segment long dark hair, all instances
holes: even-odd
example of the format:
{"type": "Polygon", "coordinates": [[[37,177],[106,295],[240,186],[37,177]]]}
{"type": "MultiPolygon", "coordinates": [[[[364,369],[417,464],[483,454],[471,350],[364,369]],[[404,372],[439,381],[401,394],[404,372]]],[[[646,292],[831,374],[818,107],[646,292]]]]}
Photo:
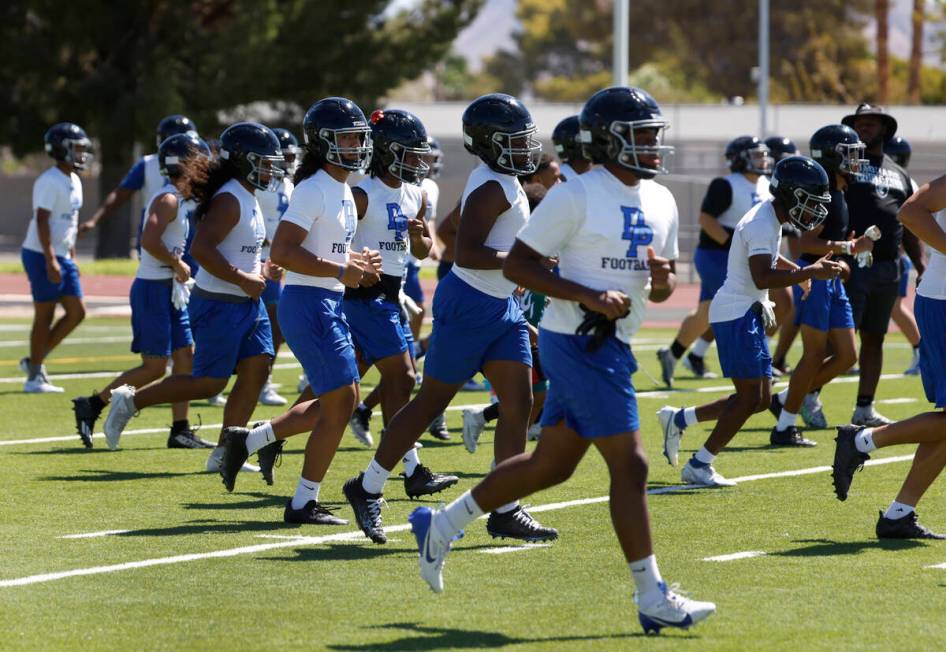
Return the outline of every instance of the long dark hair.
{"type": "Polygon", "coordinates": [[[196,200],[198,204],[195,214],[195,219],[200,220],[206,215],[212,199],[215,194],[227,181],[238,176],[238,172],[231,162],[219,159],[210,161],[201,156],[195,156],[182,163],[180,177],[188,191],[181,190],[185,197],[196,200]]]}
{"type": "Polygon", "coordinates": [[[320,156],[316,154],[310,149],[306,147],[302,160],[293,177],[293,184],[298,185],[302,181],[318,172],[325,164],[325,160],[320,156]]]}

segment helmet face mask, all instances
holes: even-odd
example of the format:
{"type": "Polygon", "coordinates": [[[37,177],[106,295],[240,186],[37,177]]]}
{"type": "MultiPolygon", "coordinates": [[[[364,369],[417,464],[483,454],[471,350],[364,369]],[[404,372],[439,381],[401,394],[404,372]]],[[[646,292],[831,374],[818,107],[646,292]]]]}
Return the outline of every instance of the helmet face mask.
{"type": "Polygon", "coordinates": [[[869,160],[865,159],[866,147],[863,142],[859,141],[856,143],[838,143],[835,148],[841,158],[839,169],[843,174],[858,174],[865,166],[869,165],[869,160]]]}
{"type": "Polygon", "coordinates": [[[266,156],[251,152],[245,156],[251,167],[246,179],[249,183],[260,190],[272,192],[276,190],[284,175],[284,160],[282,156],[266,156]]]}
{"type": "Polygon", "coordinates": [[[777,207],[784,211],[790,222],[803,231],[809,231],[820,225],[828,215],[827,204],[831,203],[830,184],[828,174],[821,164],[815,160],[802,156],[793,156],[784,159],[777,164],[773,172],[770,184],[773,201],[777,207]]]}
{"type": "Polygon", "coordinates": [[[802,188],[795,188],[792,194],[795,199],[795,205],[786,209],[793,224],[804,231],[812,230],[817,227],[826,219],[828,212],[826,204],[830,202],[830,195],[817,195],[809,192],[802,188]]]}
{"type": "Polygon", "coordinates": [[[264,125],[251,122],[241,122],[230,126],[221,134],[219,156],[220,160],[233,167],[236,179],[241,177],[254,188],[265,191],[274,191],[283,177],[282,165],[284,161],[279,140],[275,133],[264,125]]]}
{"type": "Polygon", "coordinates": [[[659,174],[667,174],[670,170],[664,165],[673,151],[673,147],[663,145],[663,133],[669,126],[668,122],[660,120],[643,120],[627,122],[613,121],[609,130],[613,137],[611,157],[614,162],[633,171],[643,178],[649,179],[659,174]]]}
{"type": "Polygon", "coordinates": [[[91,142],[86,138],[76,140],[68,139],[63,140],[63,145],[66,149],[66,155],[64,161],[71,164],[76,171],[86,171],[94,158],[91,142]]]}
{"type": "Polygon", "coordinates": [[[200,137],[186,133],[174,135],[162,142],[158,150],[159,171],[162,176],[172,179],[181,174],[180,165],[197,156],[203,156],[208,162],[211,158],[211,153],[208,145],[200,137]]]}
{"type": "Polygon", "coordinates": [[[429,173],[432,167],[426,162],[431,153],[430,145],[425,142],[422,146],[411,147],[395,141],[391,141],[388,146],[389,152],[393,155],[393,160],[387,167],[387,171],[403,182],[418,185],[429,173]]]}
{"type": "Polygon", "coordinates": [[[496,165],[502,169],[516,175],[525,175],[534,173],[537,169],[542,149],[541,143],[535,136],[538,130],[532,124],[528,129],[511,133],[497,131],[492,133],[491,140],[496,156],[496,165]]]}
{"type": "Polygon", "coordinates": [[[72,123],[59,123],[51,127],[44,136],[44,148],[47,154],[55,160],[69,164],[76,171],[82,171],[87,170],[94,156],[92,143],[82,128],[72,123]]]}
{"type": "Polygon", "coordinates": [[[372,146],[371,131],[368,126],[337,129],[323,128],[319,130],[319,137],[325,149],[324,157],[327,162],[350,171],[362,171],[370,165],[372,154],[372,146]]]}
{"type": "Polygon", "coordinates": [[[429,167],[426,179],[435,180],[441,175],[443,167],[443,153],[437,140],[433,138],[428,138],[428,145],[430,150],[426,157],[426,161],[429,167]]]}
{"type": "Polygon", "coordinates": [[[774,165],[774,160],[767,146],[763,145],[762,146],[743,151],[740,154],[745,163],[744,171],[754,174],[765,175],[770,174],[774,165]]]}

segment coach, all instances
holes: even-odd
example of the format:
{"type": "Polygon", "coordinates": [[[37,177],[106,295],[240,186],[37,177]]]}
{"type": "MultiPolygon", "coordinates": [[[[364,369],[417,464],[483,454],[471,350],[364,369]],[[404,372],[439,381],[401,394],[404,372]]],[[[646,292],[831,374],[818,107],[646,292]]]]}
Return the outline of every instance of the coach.
{"type": "Polygon", "coordinates": [[[902,245],[921,277],[925,268],[921,244],[911,232],[904,229],[897,217],[898,209],[912,193],[909,174],[883,152],[884,144],[894,136],[897,130],[897,121],[879,106],[862,102],[853,113],[844,117],[842,123],[853,128],[866,146],[867,161],[853,177],[847,188],[845,197],[849,207],[850,225],[858,237],[874,224],[879,228],[882,237],[874,244],[872,265],[862,267],[857,263],[851,262],[852,271],[846,286],[861,342],[859,387],[856,406],[852,419],[852,424],[873,427],[891,423],[874,409],[873,402],[883,363],[883,344],[892,310],[897,297],[900,269],[897,262],[902,245]]]}

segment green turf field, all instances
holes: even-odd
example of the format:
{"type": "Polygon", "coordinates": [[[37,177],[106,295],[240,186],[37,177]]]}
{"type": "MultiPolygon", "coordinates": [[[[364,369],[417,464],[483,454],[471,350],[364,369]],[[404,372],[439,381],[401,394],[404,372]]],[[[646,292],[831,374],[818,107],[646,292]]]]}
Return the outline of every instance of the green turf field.
{"type": "MultiPolygon", "coordinates": [[[[217,476],[202,473],[206,453],[165,449],[169,409],[149,408],[129,424],[119,452],[109,452],[100,436],[88,452],[75,434],[69,398],[107,384],[109,377],[55,377],[120,370],[133,364],[127,319],[96,319],[87,321],[48,363],[55,382],[66,387],[65,395],[23,396],[15,362],[26,352],[27,322],[0,321],[0,490],[4,496],[0,513],[0,630],[3,649],[118,649],[171,648],[393,650],[488,648],[529,649],[824,649],[941,649],[946,632],[942,612],[946,571],[929,567],[946,562],[946,542],[879,543],[872,534],[878,510],[887,507],[909,465],[905,459],[870,467],[857,476],[848,502],[836,502],[825,467],[832,462],[833,430],[807,432],[820,446],[798,451],[768,449],[769,413],[755,416],[715,466],[725,477],[747,480],[730,489],[661,493],[650,498],[657,553],[664,578],[719,606],[715,617],[688,632],[667,631],[658,639],[644,639],[631,600],[633,584],[614,538],[605,501],[553,505],[607,495],[606,467],[592,450],[568,484],[529,498],[542,522],[559,528],[562,538],[549,547],[516,547],[502,554],[485,554],[512,543],[490,540],[481,521],[470,527],[447,561],[444,595],[434,596],[417,574],[414,537],[403,527],[390,534],[387,546],[371,545],[350,526],[334,529],[286,527],[281,509],[296,486],[304,439],[290,440],[273,488],[257,477],[240,476],[235,493],[227,495],[217,476]],[[708,561],[704,558],[753,551],[766,555],[730,561],[708,561]],[[63,536],[107,531],[116,533],[77,539],[63,536]],[[791,470],[811,470],[797,475],[765,476],[791,470]]],[[[726,380],[679,380],[680,391],[663,393],[643,371],[635,377],[654,490],[679,484],[679,474],[664,461],[654,412],[664,404],[693,404],[725,394],[726,380]]],[[[477,455],[467,455],[459,438],[460,411],[448,412],[452,443],[423,439],[422,460],[434,469],[460,474],[461,484],[442,495],[449,501],[471,486],[490,467],[492,430],[487,430],[477,455]]],[[[347,434],[320,496],[351,520],[340,485],[367,464],[371,455],[347,434]]],[[[878,394],[880,412],[900,419],[927,408],[918,378],[893,377],[882,380],[878,394]]],[[[849,419],[857,385],[846,378],[828,387],[823,396],[830,422],[849,419]]],[[[387,489],[386,524],[402,527],[414,505],[394,480],[387,489]]],[[[643,369],[658,374],[653,351],[670,333],[642,331],[636,353],[643,369]]],[[[923,522],[946,531],[941,482],[920,507],[923,522]]],[[[899,335],[890,337],[884,372],[896,374],[907,366],[908,351],[899,335]]],[[[281,357],[275,379],[292,400],[299,369],[292,358],[281,357]]],[[[223,411],[198,402],[191,411],[206,423],[202,435],[213,440],[223,411]]],[[[702,444],[705,430],[689,429],[681,457],[702,444]]],[[[453,405],[484,403],[486,394],[460,394],[453,405]]],[[[912,449],[879,450],[874,459],[903,457],[912,449]]],[[[275,415],[278,408],[258,408],[254,419],[275,415]]]]}

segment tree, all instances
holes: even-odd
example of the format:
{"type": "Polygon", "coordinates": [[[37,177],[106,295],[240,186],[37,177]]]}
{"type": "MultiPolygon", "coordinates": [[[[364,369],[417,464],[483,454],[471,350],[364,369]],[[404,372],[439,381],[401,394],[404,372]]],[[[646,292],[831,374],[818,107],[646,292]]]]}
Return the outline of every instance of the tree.
{"type": "MultiPolygon", "coordinates": [[[[82,123],[98,142],[102,190],[113,188],[131,164],[131,144],[136,140],[151,145],[156,122],[168,113],[183,112],[194,118],[204,134],[216,134],[220,111],[253,102],[270,102],[284,111],[281,120],[296,118],[315,98],[338,93],[368,104],[404,79],[411,79],[445,55],[457,33],[473,19],[484,0],[422,0],[407,10],[391,11],[391,0],[157,0],[142,2],[12,0],[0,7],[0,86],[8,90],[0,98],[0,142],[21,153],[35,150],[45,129],[53,122],[68,120],[82,123]]],[[[114,218],[99,235],[97,256],[128,256],[131,220],[127,219],[114,218]]]]}
{"type": "Polygon", "coordinates": [[[888,51],[889,0],[875,0],[876,38],[876,52],[878,91],[877,95],[879,103],[886,104],[888,97],[889,68],[888,51]]]}
{"type": "Polygon", "coordinates": [[[909,101],[913,104],[920,103],[921,89],[922,49],[925,14],[925,0],[914,0],[912,15],[912,31],[910,61],[910,69],[908,89],[909,101]]]}

